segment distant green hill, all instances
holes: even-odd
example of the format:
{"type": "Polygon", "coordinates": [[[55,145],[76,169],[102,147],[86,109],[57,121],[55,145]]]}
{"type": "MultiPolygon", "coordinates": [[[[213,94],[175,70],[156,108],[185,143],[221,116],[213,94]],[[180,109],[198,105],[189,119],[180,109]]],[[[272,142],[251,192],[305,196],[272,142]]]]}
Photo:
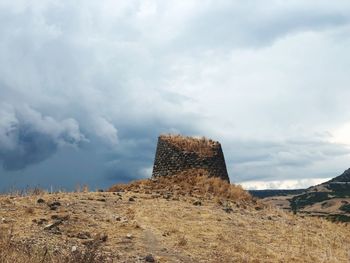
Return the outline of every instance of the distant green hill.
{"type": "Polygon", "coordinates": [[[328,213],[327,217],[333,220],[350,222],[350,168],[342,174],[322,184],[311,187],[301,194],[295,196],[291,198],[290,203],[291,209],[295,212],[323,212],[328,213]]]}
{"type": "Polygon", "coordinates": [[[284,199],[283,208],[292,210],[295,213],[307,214],[313,216],[322,216],[334,221],[350,222],[350,168],[342,174],[324,183],[309,188],[304,190],[296,190],[292,191],[284,190],[266,190],[258,192],[254,191],[250,193],[257,197],[264,198],[269,202],[275,204],[280,204],[284,199]]]}
{"type": "Polygon", "coordinates": [[[341,175],[336,177],[325,183],[324,184],[335,182],[350,183],[350,167],[348,170],[344,171],[345,172],[341,175]]]}

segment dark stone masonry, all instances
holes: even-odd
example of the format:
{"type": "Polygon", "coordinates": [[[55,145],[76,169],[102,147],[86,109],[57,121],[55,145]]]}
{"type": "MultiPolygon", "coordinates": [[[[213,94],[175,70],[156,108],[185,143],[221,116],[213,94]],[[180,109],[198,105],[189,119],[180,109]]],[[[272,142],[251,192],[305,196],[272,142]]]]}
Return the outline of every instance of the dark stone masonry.
{"type": "MultiPolygon", "coordinates": [[[[209,154],[203,154],[194,150],[183,149],[180,146],[173,143],[167,138],[171,138],[171,136],[159,136],[154,164],[153,168],[152,177],[165,176],[169,176],[174,175],[189,169],[206,169],[211,177],[218,177],[229,182],[229,178],[222,149],[220,143],[211,141],[213,143],[207,146],[209,154]]],[[[184,137],[178,136],[175,138],[179,138],[191,142],[191,137],[184,137]]],[[[192,138],[194,141],[199,139],[192,138]]]]}

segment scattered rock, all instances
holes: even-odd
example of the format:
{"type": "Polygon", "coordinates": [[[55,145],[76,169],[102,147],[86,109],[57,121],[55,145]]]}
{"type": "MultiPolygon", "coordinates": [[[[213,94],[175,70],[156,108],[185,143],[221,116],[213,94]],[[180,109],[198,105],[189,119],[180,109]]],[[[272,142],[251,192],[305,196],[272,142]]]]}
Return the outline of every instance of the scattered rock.
{"type": "Polygon", "coordinates": [[[72,246],[71,251],[72,252],[76,252],[77,250],[77,246],[72,246]]]}
{"type": "Polygon", "coordinates": [[[44,229],[45,230],[50,232],[51,233],[60,235],[62,234],[60,230],[59,225],[63,223],[63,221],[62,220],[58,220],[54,222],[45,226],[44,229]]]}
{"type": "Polygon", "coordinates": [[[61,220],[57,220],[59,221],[55,221],[54,223],[49,224],[44,227],[44,230],[51,230],[58,227],[61,223],[62,225],[62,221],[61,220]]]}
{"type": "Polygon", "coordinates": [[[48,220],[44,218],[39,218],[41,219],[36,220],[38,219],[33,219],[32,222],[38,224],[39,225],[43,225],[43,224],[48,222],[48,220]]]}
{"type": "Polygon", "coordinates": [[[229,213],[233,212],[233,209],[231,207],[226,207],[222,209],[227,213],[229,213]]]}
{"type": "Polygon", "coordinates": [[[81,232],[77,234],[76,237],[80,239],[90,239],[91,238],[91,234],[88,232],[81,232]]]}
{"type": "Polygon", "coordinates": [[[56,220],[62,221],[66,221],[71,217],[68,215],[53,215],[52,214],[51,219],[56,220]]]}
{"type": "Polygon", "coordinates": [[[145,259],[146,262],[155,262],[155,260],[153,256],[153,255],[150,254],[146,256],[145,259]]]}
{"type": "Polygon", "coordinates": [[[55,210],[62,205],[61,204],[61,203],[57,201],[55,201],[53,202],[48,204],[48,205],[50,209],[51,210],[55,210]]]}
{"type": "Polygon", "coordinates": [[[45,200],[41,198],[40,197],[37,201],[38,205],[39,204],[45,203],[45,200]]]}
{"type": "Polygon", "coordinates": [[[5,224],[11,223],[12,222],[16,222],[16,220],[12,219],[1,218],[1,222],[5,224]]]}
{"type": "Polygon", "coordinates": [[[106,202],[106,199],[105,198],[101,198],[99,199],[95,199],[98,201],[102,202],[106,202]]]}
{"type": "Polygon", "coordinates": [[[82,244],[88,247],[90,247],[94,245],[96,241],[92,239],[88,239],[90,240],[85,240],[81,242],[82,244]]]}
{"type": "Polygon", "coordinates": [[[171,232],[167,231],[163,233],[162,236],[166,237],[170,235],[170,233],[171,232]]]}
{"type": "Polygon", "coordinates": [[[126,235],[127,240],[128,239],[132,239],[133,237],[133,235],[129,233],[126,235]]]}
{"type": "Polygon", "coordinates": [[[102,234],[101,236],[100,234],[99,240],[103,242],[106,242],[108,239],[108,235],[106,234],[102,234]]]}
{"type": "Polygon", "coordinates": [[[162,196],[167,200],[171,199],[172,197],[172,193],[168,192],[164,194],[166,195],[162,196]]]}
{"type": "Polygon", "coordinates": [[[131,198],[130,196],[129,201],[134,202],[135,200],[132,196],[131,198]]]}
{"type": "Polygon", "coordinates": [[[198,200],[197,199],[194,203],[193,201],[193,205],[197,206],[201,206],[202,204],[202,202],[198,200]]]}

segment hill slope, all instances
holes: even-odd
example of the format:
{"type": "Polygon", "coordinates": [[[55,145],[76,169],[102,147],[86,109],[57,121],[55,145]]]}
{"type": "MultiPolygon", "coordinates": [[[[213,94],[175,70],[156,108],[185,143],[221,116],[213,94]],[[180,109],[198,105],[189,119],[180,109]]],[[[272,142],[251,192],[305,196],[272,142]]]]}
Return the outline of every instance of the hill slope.
{"type": "Polygon", "coordinates": [[[0,262],[160,262],[349,262],[350,227],[343,224],[336,224],[317,218],[304,218],[273,208],[264,206],[254,201],[242,190],[233,186],[227,186],[215,181],[204,183],[206,179],[192,179],[193,191],[187,192],[182,191],[188,187],[187,183],[176,184],[177,179],[172,179],[170,186],[165,180],[158,184],[157,180],[145,180],[131,184],[114,186],[120,192],[101,192],[59,193],[51,194],[39,192],[34,195],[24,196],[6,195],[0,196],[0,262]],[[225,196],[228,188],[232,194],[225,196]],[[226,192],[219,191],[226,188],[226,192]]]}
{"type": "Polygon", "coordinates": [[[336,177],[329,181],[323,184],[326,184],[332,182],[346,182],[350,183],[350,169],[349,169],[345,171],[344,172],[342,175],[336,177]]]}
{"type": "Polygon", "coordinates": [[[294,195],[280,196],[275,196],[265,199],[266,203],[276,204],[286,209],[290,209],[295,212],[300,213],[325,217],[332,220],[337,221],[350,222],[350,168],[342,174],[324,183],[309,188],[300,193],[294,193],[294,195]]]}

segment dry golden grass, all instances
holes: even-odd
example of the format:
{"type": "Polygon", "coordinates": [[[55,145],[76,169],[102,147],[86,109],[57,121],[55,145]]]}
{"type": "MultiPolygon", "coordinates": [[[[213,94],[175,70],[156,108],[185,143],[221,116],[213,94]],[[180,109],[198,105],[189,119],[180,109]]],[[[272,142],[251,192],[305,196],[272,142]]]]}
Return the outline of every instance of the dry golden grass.
{"type": "Polygon", "coordinates": [[[205,172],[196,171],[195,176],[188,171],[178,176],[139,181],[126,185],[118,185],[113,189],[121,192],[86,192],[62,193],[21,196],[0,195],[0,263],[39,262],[133,262],[145,262],[145,257],[150,254],[159,262],[316,262],[350,262],[350,225],[333,223],[318,218],[302,217],[257,203],[239,187],[227,186],[226,182],[205,177],[205,172]],[[59,218],[65,218],[60,225],[58,233],[46,230],[46,226],[54,222],[59,218]],[[55,210],[51,210],[49,204],[60,202],[60,206],[55,210]],[[93,244],[97,241],[99,246],[94,249],[93,244]],[[39,198],[46,201],[38,203],[39,198]],[[71,251],[76,246],[75,254],[71,251]],[[27,208],[32,208],[29,214],[27,208]]]}
{"type": "Polygon", "coordinates": [[[168,134],[170,135],[161,135],[160,138],[167,142],[184,151],[191,152],[193,152],[203,157],[209,157],[213,156],[214,152],[213,149],[214,149],[219,146],[219,143],[210,139],[208,139],[204,137],[199,138],[183,136],[179,135],[174,135],[168,134]]]}
{"type": "Polygon", "coordinates": [[[155,179],[150,179],[138,180],[128,184],[119,184],[112,187],[108,190],[114,192],[122,190],[125,191],[136,191],[145,193],[150,190],[160,193],[169,193],[182,196],[194,195],[199,197],[203,197],[220,199],[224,199],[232,201],[252,201],[251,195],[240,186],[235,185],[216,177],[209,177],[209,173],[204,169],[190,169],[176,175],[170,176],[162,176],[155,179]]]}
{"type": "Polygon", "coordinates": [[[26,262],[35,263],[87,263],[112,262],[102,254],[99,247],[101,243],[97,242],[93,242],[90,246],[86,246],[83,250],[67,250],[62,249],[58,251],[48,247],[40,247],[24,242],[20,242],[14,239],[12,233],[0,228],[0,263],[22,263],[26,262]]]}

